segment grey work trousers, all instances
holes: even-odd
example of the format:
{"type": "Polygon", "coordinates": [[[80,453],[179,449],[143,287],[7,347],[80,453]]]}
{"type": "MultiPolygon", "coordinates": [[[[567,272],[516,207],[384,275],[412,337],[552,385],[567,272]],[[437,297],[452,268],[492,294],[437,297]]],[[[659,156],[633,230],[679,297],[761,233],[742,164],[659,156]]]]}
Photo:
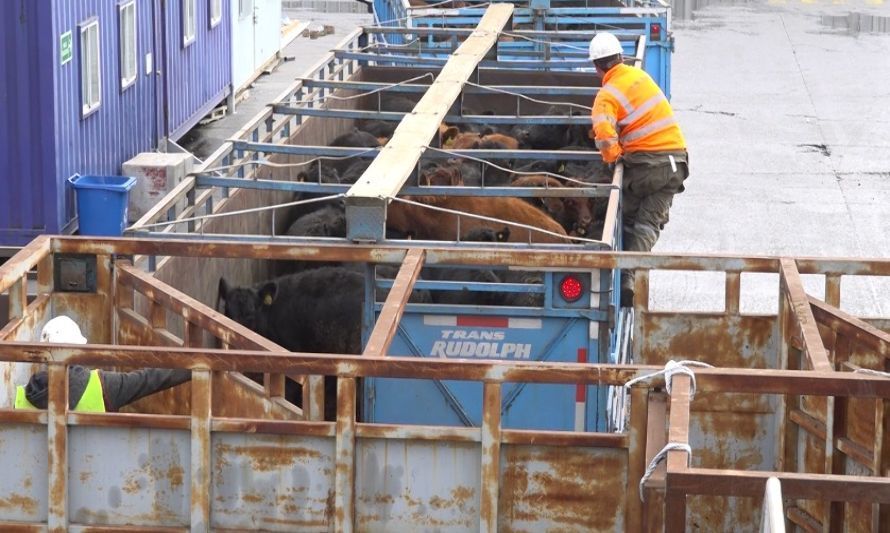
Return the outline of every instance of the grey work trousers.
{"type": "MultiPolygon", "coordinates": [[[[669,212],[674,195],[684,191],[684,181],[688,176],[688,165],[685,153],[679,153],[674,156],[673,166],[667,154],[646,154],[641,157],[636,154],[628,154],[625,158],[625,167],[622,191],[623,201],[623,249],[627,251],[651,251],[669,219],[669,212]]],[[[622,272],[622,288],[633,290],[633,271],[622,272]]]]}

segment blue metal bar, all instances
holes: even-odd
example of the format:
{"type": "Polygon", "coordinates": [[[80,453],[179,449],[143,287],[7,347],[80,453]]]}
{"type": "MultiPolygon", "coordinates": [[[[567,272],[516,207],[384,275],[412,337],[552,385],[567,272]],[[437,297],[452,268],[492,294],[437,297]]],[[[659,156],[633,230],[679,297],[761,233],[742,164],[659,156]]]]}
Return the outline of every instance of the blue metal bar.
{"type": "MultiPolygon", "coordinates": [[[[539,307],[486,306],[468,305],[434,304],[420,304],[408,303],[405,308],[405,314],[450,314],[459,315],[463,314],[493,316],[527,317],[544,318],[582,318],[594,321],[607,320],[608,314],[598,310],[586,309],[551,309],[539,307]]],[[[378,303],[374,308],[379,312],[384,304],[378,303]]]]}
{"type": "MultiPolygon", "coordinates": [[[[584,87],[512,85],[491,85],[492,88],[469,86],[464,88],[464,94],[498,94],[498,91],[508,91],[528,95],[575,96],[585,96],[594,97],[599,91],[600,87],[584,87]]],[[[390,83],[345,81],[336,81],[304,79],[303,84],[310,88],[326,88],[365,91],[378,90],[385,87],[385,92],[406,93],[424,93],[430,85],[416,84],[409,84],[394,86],[390,83]]]]}
{"type": "MultiPolygon", "coordinates": [[[[411,56],[354,52],[335,50],[334,55],[341,59],[348,59],[367,62],[420,65],[444,65],[448,59],[411,56]]],[[[518,68],[541,69],[555,68],[564,69],[592,68],[591,62],[586,59],[582,61],[511,61],[507,62],[496,60],[483,60],[478,63],[480,68],[518,68]]]]}
{"type": "MultiPolygon", "coordinates": [[[[418,279],[415,283],[415,289],[423,290],[446,291],[474,291],[493,292],[516,293],[544,293],[546,289],[545,285],[537,284],[506,283],[471,282],[467,281],[435,281],[418,279]]],[[[378,288],[383,288],[387,289],[392,287],[394,280],[380,279],[376,282],[378,288]]]]}
{"type": "MultiPolygon", "coordinates": [[[[529,187],[482,187],[460,186],[407,186],[402,188],[401,194],[418,196],[431,195],[497,197],[536,198],[555,197],[561,198],[576,197],[607,197],[613,188],[612,184],[590,184],[590,187],[555,187],[551,188],[529,187]]],[[[335,184],[258,179],[250,179],[231,177],[197,176],[197,187],[208,187],[212,186],[258,190],[268,190],[331,194],[344,193],[349,189],[350,184],[335,184]]]]}
{"type": "MultiPolygon", "coordinates": [[[[594,151],[530,150],[468,150],[443,151],[435,150],[427,150],[424,154],[424,159],[449,159],[464,155],[483,159],[490,158],[504,159],[543,160],[602,161],[601,153],[594,151]]],[[[278,153],[291,155],[324,156],[332,157],[353,156],[359,158],[374,158],[380,149],[371,151],[367,148],[357,147],[308,146],[265,143],[257,143],[241,140],[232,140],[233,145],[240,150],[267,153],[278,153]]]]}
{"type": "MultiPolygon", "coordinates": [[[[523,115],[519,116],[503,115],[445,115],[445,122],[452,124],[476,124],[499,125],[524,124],[543,125],[553,124],[566,125],[590,125],[590,116],[584,115],[569,116],[553,115],[523,115]]],[[[274,113],[295,115],[390,121],[399,122],[407,113],[337,109],[328,109],[297,107],[286,104],[273,104],[274,113]]]]}
{"type": "MultiPolygon", "coordinates": [[[[473,28],[460,28],[444,26],[440,26],[442,19],[417,18],[412,21],[418,24],[428,24],[432,21],[433,25],[429,25],[406,27],[395,27],[363,26],[364,31],[368,33],[378,33],[401,34],[429,36],[466,36],[472,33],[473,28]]],[[[548,39],[557,42],[564,40],[572,40],[589,41],[590,37],[589,31],[539,30],[516,29],[509,32],[511,34],[532,38],[544,40],[548,39]]],[[[640,33],[624,33],[617,30],[614,34],[620,41],[637,41],[640,36],[640,33]]]]}

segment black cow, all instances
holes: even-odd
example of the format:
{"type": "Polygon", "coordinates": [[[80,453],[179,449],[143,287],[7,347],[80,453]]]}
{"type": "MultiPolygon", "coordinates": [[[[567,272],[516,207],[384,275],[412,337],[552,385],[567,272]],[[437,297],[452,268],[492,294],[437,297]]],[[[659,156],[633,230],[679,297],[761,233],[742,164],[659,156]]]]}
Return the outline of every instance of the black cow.
{"type": "MultiPolygon", "coordinates": [[[[364,295],[362,274],[340,267],[322,267],[270,280],[253,287],[231,287],[223,277],[219,283],[219,298],[226,316],[291,351],[301,352],[361,354],[361,323],[364,295]]],[[[334,420],[336,412],[336,379],[325,377],[325,419],[334,420]]],[[[289,398],[298,403],[297,398],[289,398]]]]}
{"type": "MultiPolygon", "coordinates": [[[[502,298],[501,294],[496,292],[460,290],[461,291],[436,291],[432,292],[433,302],[441,304],[464,305],[500,305],[502,298]]],[[[439,269],[427,269],[428,276],[443,281],[502,283],[502,278],[493,270],[450,267],[439,269]]],[[[510,228],[505,226],[502,230],[496,231],[489,228],[478,228],[470,231],[462,237],[462,241],[473,242],[506,242],[510,236],[510,228]]]]}

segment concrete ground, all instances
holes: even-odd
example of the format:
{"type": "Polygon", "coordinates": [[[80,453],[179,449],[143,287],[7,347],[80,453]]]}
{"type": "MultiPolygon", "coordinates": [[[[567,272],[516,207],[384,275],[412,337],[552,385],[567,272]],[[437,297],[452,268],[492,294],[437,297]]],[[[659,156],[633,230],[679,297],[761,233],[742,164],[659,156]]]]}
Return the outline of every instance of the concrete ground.
{"type": "MultiPolygon", "coordinates": [[[[684,193],[675,198],[670,222],[654,250],[672,252],[871,257],[890,257],[890,32],[890,3],[875,1],[782,0],[687,4],[682,1],[674,4],[673,105],[689,144],[692,171],[684,193]],[[858,27],[885,31],[858,31],[858,27]]],[[[656,275],[652,282],[652,305],[658,308],[722,308],[722,275],[656,275]]],[[[890,285],[874,279],[845,279],[842,288],[843,306],[865,315],[890,316],[890,285]]],[[[777,276],[743,276],[743,311],[775,311],[777,276]]],[[[822,279],[805,279],[809,293],[822,296],[822,279]]]]}

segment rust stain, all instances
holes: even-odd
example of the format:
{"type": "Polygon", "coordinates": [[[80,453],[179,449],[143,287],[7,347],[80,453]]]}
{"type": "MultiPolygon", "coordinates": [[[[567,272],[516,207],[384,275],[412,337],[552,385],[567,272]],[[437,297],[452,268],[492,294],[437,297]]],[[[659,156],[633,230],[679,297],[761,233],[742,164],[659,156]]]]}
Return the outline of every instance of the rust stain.
{"type": "Polygon", "coordinates": [[[241,499],[246,502],[256,504],[263,502],[266,499],[262,495],[254,493],[246,493],[242,495],[241,499]]]}
{"type": "Polygon", "coordinates": [[[31,476],[27,476],[23,481],[23,486],[25,489],[29,489],[32,487],[33,483],[32,478],[31,476]]]}
{"type": "MultiPolygon", "coordinates": [[[[244,446],[232,446],[218,443],[216,451],[217,457],[221,454],[232,454],[246,457],[250,460],[252,468],[256,471],[261,472],[277,471],[297,463],[304,463],[311,459],[321,458],[322,454],[316,450],[300,447],[289,447],[270,445],[244,446]]],[[[223,461],[217,460],[217,469],[219,470],[223,461]]]]}
{"type": "Polygon", "coordinates": [[[37,512],[38,504],[38,500],[16,493],[12,493],[6,498],[0,498],[0,509],[20,510],[25,512],[27,514],[32,515],[37,512]]]}
{"type": "Polygon", "coordinates": [[[172,464],[168,469],[166,473],[166,477],[169,482],[171,487],[175,489],[182,486],[183,482],[184,474],[184,470],[181,465],[176,464],[172,464]]]}
{"type": "Polygon", "coordinates": [[[498,507],[504,528],[511,529],[514,522],[550,522],[556,530],[606,531],[616,529],[618,517],[623,516],[626,475],[626,451],[589,450],[581,448],[555,449],[536,449],[518,446],[505,446],[502,450],[506,464],[501,484],[501,496],[498,507]],[[593,509],[609,509],[609,513],[597,512],[593,509]]]}
{"type": "Polygon", "coordinates": [[[79,478],[82,483],[84,483],[88,481],[92,477],[92,473],[89,471],[85,471],[80,473],[79,478]]]}
{"type": "Polygon", "coordinates": [[[138,492],[141,488],[139,480],[134,477],[129,477],[125,482],[121,489],[128,494],[134,494],[138,492]]]}
{"type": "Polygon", "coordinates": [[[697,447],[693,459],[693,464],[698,467],[711,468],[752,470],[760,466],[763,462],[761,451],[765,445],[766,429],[762,423],[764,419],[753,414],[725,412],[695,413],[694,423],[700,426],[702,434],[706,436],[708,446],[697,447]]]}

